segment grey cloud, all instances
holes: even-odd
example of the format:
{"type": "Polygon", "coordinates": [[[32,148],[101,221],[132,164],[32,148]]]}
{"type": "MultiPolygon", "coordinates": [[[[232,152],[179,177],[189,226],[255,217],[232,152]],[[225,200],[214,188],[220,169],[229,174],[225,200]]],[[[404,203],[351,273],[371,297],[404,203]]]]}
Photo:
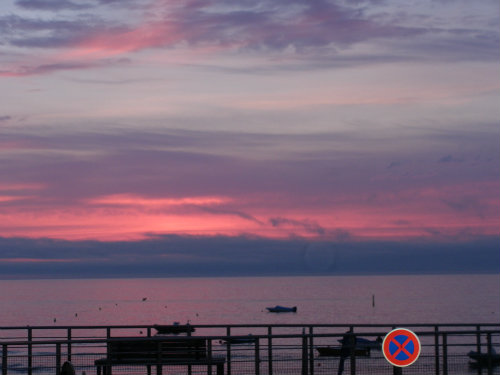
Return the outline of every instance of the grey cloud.
{"type": "Polygon", "coordinates": [[[12,119],[12,117],[7,115],[2,115],[4,116],[0,116],[0,122],[5,122],[12,119]]]}
{"type": "Polygon", "coordinates": [[[36,33],[44,31],[50,33],[55,38],[60,37],[59,33],[67,33],[88,32],[89,28],[93,29],[101,23],[97,21],[101,18],[97,18],[86,16],[78,16],[75,20],[59,19],[46,19],[29,17],[24,17],[13,14],[1,17],[0,18],[0,29],[4,37],[9,34],[14,39],[19,35],[31,35],[28,33],[34,33],[32,37],[36,37],[36,33]]]}
{"type": "Polygon", "coordinates": [[[103,59],[101,60],[96,60],[88,62],[75,62],[57,63],[37,65],[29,66],[23,65],[14,70],[8,71],[0,71],[0,75],[24,76],[28,76],[41,74],[50,73],[58,71],[63,71],[95,68],[100,66],[107,65],[111,63],[117,65],[129,63],[127,59],[103,59]]]}
{"type": "Polygon", "coordinates": [[[307,2],[295,2],[295,8],[293,4],[270,1],[260,2],[260,7],[255,7],[227,12],[207,12],[199,6],[195,11],[189,8],[180,9],[178,17],[185,29],[190,25],[197,24],[198,32],[192,34],[191,41],[204,41],[226,43],[244,41],[246,48],[259,50],[266,47],[272,50],[280,50],[292,46],[296,48],[299,54],[311,53],[310,48],[323,47],[333,44],[337,47],[346,47],[354,43],[380,37],[392,37],[396,35],[404,37],[422,33],[419,29],[379,24],[368,18],[360,11],[349,7],[323,1],[307,2]]]}
{"type": "Polygon", "coordinates": [[[402,163],[398,161],[394,161],[390,163],[387,167],[387,169],[390,169],[395,168],[401,166],[402,163]]]}
{"type": "Polygon", "coordinates": [[[463,158],[459,157],[455,157],[450,154],[449,154],[445,156],[444,156],[437,161],[440,163],[461,162],[465,161],[464,160],[463,158]]]}
{"type": "Polygon", "coordinates": [[[257,223],[261,225],[263,224],[263,222],[257,219],[257,218],[250,214],[236,209],[225,208],[221,208],[207,207],[202,206],[198,208],[200,209],[213,214],[230,215],[234,216],[257,223]]]}
{"type": "Polygon", "coordinates": [[[412,224],[410,221],[406,220],[398,219],[400,220],[396,220],[392,223],[399,226],[408,226],[412,224]]]}
{"type": "Polygon", "coordinates": [[[218,236],[214,237],[164,235],[141,241],[126,242],[70,241],[43,239],[0,238],[0,276],[12,278],[61,277],[158,277],[183,276],[298,275],[323,274],[335,275],[358,274],[466,273],[497,273],[500,260],[497,236],[478,237],[462,242],[446,241],[412,243],[364,241],[319,243],[331,249],[335,258],[333,267],[311,267],[311,261],[318,262],[325,251],[311,254],[303,249],[316,249],[315,243],[302,239],[277,240],[260,238],[218,236]],[[37,263],[32,259],[39,259],[45,261],[37,263]]]}
{"type": "Polygon", "coordinates": [[[480,198],[475,196],[468,196],[454,199],[442,199],[441,201],[448,207],[457,212],[470,212],[480,217],[484,217],[487,210],[487,204],[482,202],[480,198]]]}
{"type": "Polygon", "coordinates": [[[146,5],[146,1],[136,0],[79,0],[75,1],[67,0],[16,0],[15,5],[28,10],[56,11],[65,10],[75,11],[91,9],[101,5],[119,5],[122,7],[138,7],[146,5]]]}
{"type": "Polygon", "coordinates": [[[77,3],[67,0],[18,0],[14,3],[20,7],[31,10],[38,10],[55,11],[67,9],[74,10],[86,9],[92,6],[80,0],[79,3],[77,3]]]}
{"type": "Polygon", "coordinates": [[[320,235],[324,235],[326,232],[325,228],[324,228],[317,223],[313,221],[309,220],[297,220],[280,217],[275,217],[269,219],[270,224],[274,227],[290,226],[294,227],[298,227],[303,229],[307,232],[316,234],[320,235]]]}
{"type": "Polygon", "coordinates": [[[0,17],[0,42],[18,47],[33,48],[50,48],[71,47],[89,38],[106,33],[111,34],[126,31],[127,27],[108,19],[104,19],[97,14],[78,14],[64,18],[55,16],[49,17],[26,17],[13,14],[0,17]]]}

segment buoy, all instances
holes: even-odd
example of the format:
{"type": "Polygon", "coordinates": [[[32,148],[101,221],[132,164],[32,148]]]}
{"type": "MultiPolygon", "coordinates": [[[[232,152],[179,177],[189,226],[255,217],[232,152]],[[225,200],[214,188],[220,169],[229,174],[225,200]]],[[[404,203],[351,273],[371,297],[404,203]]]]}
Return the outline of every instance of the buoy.
{"type": "Polygon", "coordinates": [[[375,296],[373,293],[372,298],[372,307],[375,307],[375,296]]]}

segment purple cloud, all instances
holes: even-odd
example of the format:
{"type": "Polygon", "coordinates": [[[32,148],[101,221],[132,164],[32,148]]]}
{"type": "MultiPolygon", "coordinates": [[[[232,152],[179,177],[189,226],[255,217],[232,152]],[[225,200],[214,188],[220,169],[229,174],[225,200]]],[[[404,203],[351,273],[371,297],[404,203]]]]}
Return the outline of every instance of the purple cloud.
{"type": "MultiPolygon", "coordinates": [[[[20,145],[17,153],[3,155],[5,162],[0,165],[0,173],[16,182],[39,182],[51,187],[44,193],[54,198],[83,199],[101,195],[128,193],[150,196],[218,195],[243,196],[254,193],[265,194],[280,191],[312,197],[316,196],[336,200],[335,196],[367,192],[367,188],[373,194],[402,189],[467,183],[471,181],[496,181],[499,156],[496,131],[448,134],[448,138],[437,141],[435,148],[422,155],[419,146],[421,140],[432,139],[433,136],[407,139],[402,135],[396,135],[397,145],[406,144],[405,149],[396,151],[386,147],[386,153],[378,151],[376,140],[345,134],[291,135],[244,134],[224,132],[196,132],[173,130],[154,131],[121,129],[114,132],[91,130],[72,133],[48,132],[44,135],[24,132],[16,133],[14,128],[5,140],[20,145]],[[469,149],[464,156],[471,160],[481,151],[485,153],[479,161],[458,163],[435,163],[448,150],[452,151],[460,138],[468,141],[469,149]],[[21,158],[23,150],[29,152],[39,150],[36,158],[21,158]],[[426,177],[421,172],[437,168],[440,174],[426,177]],[[387,169],[387,165],[396,158],[401,161],[399,167],[387,169]],[[343,145],[342,151],[337,151],[339,145],[343,145]],[[95,155],[91,157],[82,157],[78,155],[95,155]],[[345,149],[346,144],[352,145],[349,149],[345,149]],[[370,151],[371,146],[378,152],[370,151]]],[[[313,204],[323,205],[322,198],[313,204]]],[[[246,210],[230,207],[235,212],[246,210]]],[[[302,202],[307,206],[314,202],[302,202]]]]}
{"type": "MultiPolygon", "coordinates": [[[[286,2],[281,1],[239,2],[237,6],[227,1],[189,2],[172,7],[162,3],[154,4],[156,10],[154,19],[134,2],[127,2],[125,9],[131,14],[126,20],[96,10],[88,9],[89,15],[84,15],[77,11],[88,7],[90,3],[78,3],[70,1],[52,1],[18,0],[17,4],[25,8],[34,9],[57,10],[64,9],[74,12],[63,20],[56,17],[44,19],[23,17],[14,15],[0,17],[0,33],[3,43],[26,48],[70,48],[97,43],[97,47],[116,49],[118,43],[126,43],[128,52],[151,48],[173,47],[180,42],[186,42],[192,47],[206,45],[236,50],[243,54],[250,52],[259,54],[277,68],[315,69],[327,67],[342,67],[400,61],[497,61],[500,56],[498,49],[499,33],[486,28],[458,28],[447,25],[411,26],[413,22],[404,22],[399,19],[384,20],[371,16],[369,11],[374,3],[360,3],[340,4],[322,0],[311,2],[294,1],[286,2]],[[352,52],[352,47],[360,43],[370,43],[372,52],[352,52]],[[287,50],[286,58],[280,54],[287,50]]],[[[100,5],[112,4],[116,2],[101,0],[100,5]]],[[[47,73],[53,71],[40,69],[37,74],[47,73]]]]}

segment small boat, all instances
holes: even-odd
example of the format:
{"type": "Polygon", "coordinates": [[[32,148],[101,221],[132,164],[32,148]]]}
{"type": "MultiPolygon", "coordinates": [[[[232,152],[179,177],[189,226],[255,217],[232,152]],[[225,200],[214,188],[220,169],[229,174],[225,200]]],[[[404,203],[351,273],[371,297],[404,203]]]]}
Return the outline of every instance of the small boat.
{"type": "Polygon", "coordinates": [[[297,312],[297,308],[296,306],[292,307],[286,307],[277,305],[274,307],[267,307],[266,309],[270,312],[278,313],[285,312],[297,312]]]}
{"type": "Polygon", "coordinates": [[[223,345],[228,345],[228,344],[232,345],[243,344],[256,343],[254,342],[258,339],[254,337],[250,333],[248,336],[244,337],[230,337],[226,339],[220,340],[219,343],[223,345]]]}
{"type": "Polygon", "coordinates": [[[195,331],[195,328],[188,323],[183,325],[178,322],[175,322],[171,325],[154,325],[153,327],[157,332],[159,334],[175,334],[175,335],[183,333],[191,333],[195,331]]]}
{"type": "Polygon", "coordinates": [[[492,347],[491,354],[481,352],[471,351],[467,354],[471,360],[476,361],[474,362],[470,362],[470,365],[474,367],[486,367],[490,364],[496,366],[500,364],[500,355],[496,353],[496,352],[492,347]]]}
{"type": "MultiPolygon", "coordinates": [[[[333,347],[327,346],[329,347],[316,347],[316,349],[321,357],[330,356],[335,356],[337,357],[342,355],[342,347],[333,347]]],[[[370,348],[355,348],[354,351],[354,355],[357,356],[370,356],[370,348]]]]}
{"type": "MultiPolygon", "coordinates": [[[[365,338],[357,337],[356,338],[355,344],[355,348],[363,349],[366,348],[370,349],[381,350],[382,344],[383,339],[379,336],[376,340],[370,340],[365,338]]],[[[340,343],[344,344],[344,338],[341,339],[337,341],[341,342],[340,343]]]]}

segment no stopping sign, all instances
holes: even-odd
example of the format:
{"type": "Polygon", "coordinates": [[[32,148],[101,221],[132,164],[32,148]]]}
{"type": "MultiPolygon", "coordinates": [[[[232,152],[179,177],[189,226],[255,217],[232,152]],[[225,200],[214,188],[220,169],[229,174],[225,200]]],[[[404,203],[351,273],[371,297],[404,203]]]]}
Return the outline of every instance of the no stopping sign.
{"type": "Polygon", "coordinates": [[[384,356],[388,362],[397,367],[405,367],[414,363],[420,355],[421,347],[420,341],[415,333],[407,329],[401,328],[397,328],[388,333],[385,337],[382,344],[382,349],[384,356]]]}

